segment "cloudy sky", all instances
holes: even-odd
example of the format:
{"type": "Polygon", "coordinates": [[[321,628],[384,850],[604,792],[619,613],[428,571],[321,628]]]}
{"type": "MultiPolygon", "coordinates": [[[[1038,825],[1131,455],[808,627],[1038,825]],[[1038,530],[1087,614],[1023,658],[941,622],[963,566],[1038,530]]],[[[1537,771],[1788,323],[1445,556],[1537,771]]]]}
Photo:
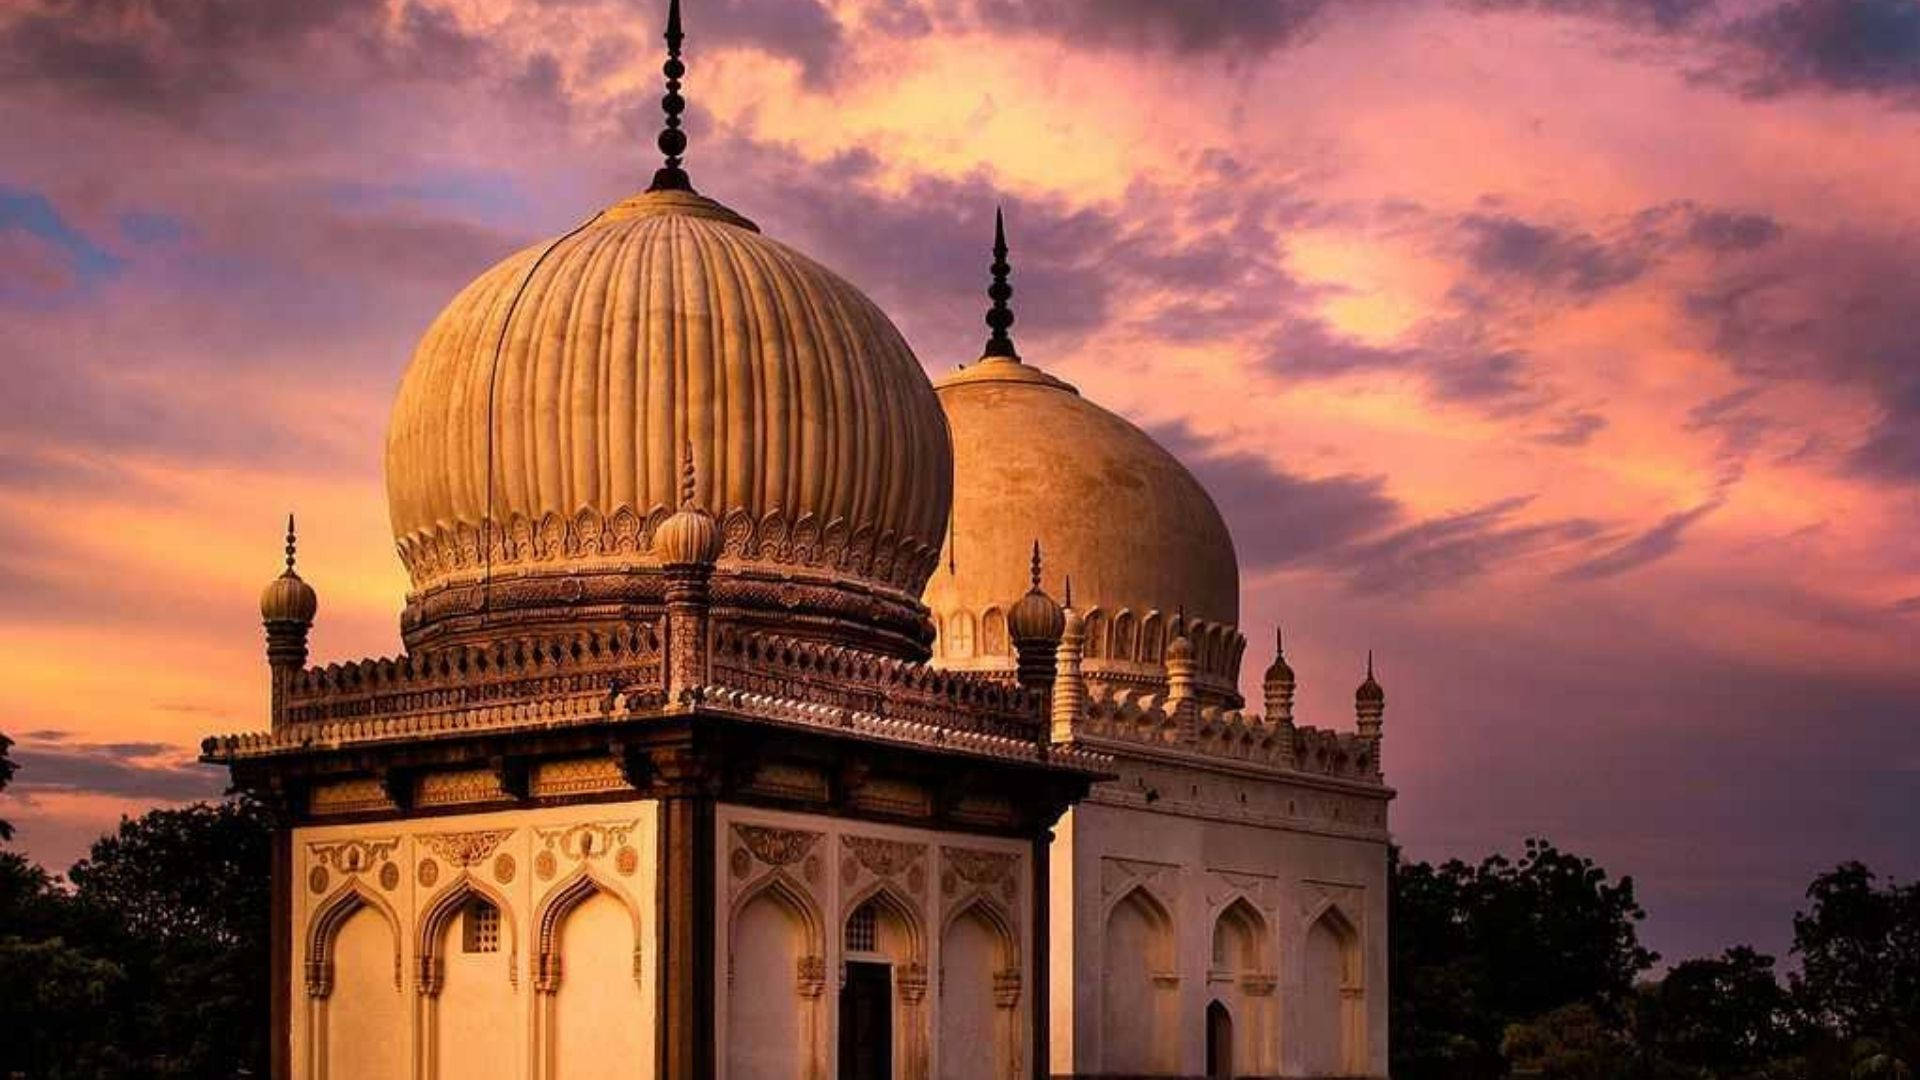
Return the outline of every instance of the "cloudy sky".
{"type": "MultiPolygon", "coordinates": [[[[976,356],[991,211],[1008,210],[1022,352],[1161,436],[1209,482],[1234,528],[1254,641],[1284,621],[1309,723],[1346,727],[1365,649],[1380,653],[1396,833],[1415,857],[1474,856],[1543,834],[1641,882],[1651,943],[1673,959],[1743,940],[1779,950],[1807,878],[1846,857],[1911,878],[1920,858],[1920,5],[1904,0],[687,0],[694,182],[863,286],[893,314],[931,373],[976,356]]],[[[0,806],[31,853],[61,868],[121,813],[220,790],[189,758],[202,734],[264,727],[266,683],[254,596],[278,567],[281,515],[300,511],[305,575],[320,589],[319,659],[392,653],[404,580],[391,550],[379,469],[386,410],[414,340],[455,289],[513,248],[561,232],[648,179],[658,90],[657,4],[618,0],[6,0],[0,10],[0,710],[23,770],[0,806]]]]}

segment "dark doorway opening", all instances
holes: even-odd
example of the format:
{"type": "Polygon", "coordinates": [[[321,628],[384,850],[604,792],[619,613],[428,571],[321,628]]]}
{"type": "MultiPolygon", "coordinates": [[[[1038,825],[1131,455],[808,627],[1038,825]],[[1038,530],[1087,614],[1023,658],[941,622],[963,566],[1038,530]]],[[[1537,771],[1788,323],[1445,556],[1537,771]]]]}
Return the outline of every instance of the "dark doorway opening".
{"type": "Polygon", "coordinates": [[[891,1007],[891,965],[884,963],[847,961],[846,978],[840,996],[839,1051],[839,1080],[892,1080],[891,1007]]]}
{"type": "Polygon", "coordinates": [[[1206,1012],[1207,1074],[1209,1080],[1230,1080],[1233,1076],[1232,1050],[1233,1042],[1231,1017],[1226,1007],[1217,1000],[1209,1004],[1206,1012]]]}

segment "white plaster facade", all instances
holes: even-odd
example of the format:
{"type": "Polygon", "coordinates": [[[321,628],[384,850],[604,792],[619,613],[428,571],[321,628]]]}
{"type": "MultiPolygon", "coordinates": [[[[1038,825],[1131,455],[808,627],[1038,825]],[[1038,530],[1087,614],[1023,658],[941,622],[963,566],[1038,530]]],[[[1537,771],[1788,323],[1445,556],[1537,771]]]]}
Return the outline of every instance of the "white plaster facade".
{"type": "Polygon", "coordinates": [[[428,1080],[493,1076],[505,1080],[646,1077],[654,1075],[654,914],[657,802],[639,801],[455,815],[376,823],[297,828],[293,835],[293,950],[301,985],[291,1019],[293,1074],[313,1080],[428,1080]],[[491,949],[471,950],[463,937],[476,900],[498,911],[497,934],[491,949]]]}
{"type": "Polygon", "coordinates": [[[1051,850],[1051,1072],[1056,1076],[1214,1076],[1223,1063],[1210,1057],[1209,1030],[1225,1012],[1228,1074],[1237,1077],[1379,1077],[1387,1073],[1387,892],[1383,801],[1378,788],[1300,777],[1256,776],[1207,764],[1117,756],[1119,779],[1099,786],[1059,824],[1051,850]]]}

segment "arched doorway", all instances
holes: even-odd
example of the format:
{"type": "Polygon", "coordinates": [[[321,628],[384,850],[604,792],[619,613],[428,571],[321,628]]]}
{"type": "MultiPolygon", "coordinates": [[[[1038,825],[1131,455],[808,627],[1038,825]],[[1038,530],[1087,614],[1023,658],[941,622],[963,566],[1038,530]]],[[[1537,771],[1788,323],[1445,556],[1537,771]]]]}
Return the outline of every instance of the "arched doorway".
{"type": "Polygon", "coordinates": [[[1309,928],[1304,947],[1304,988],[1299,1010],[1300,1063],[1306,1076],[1348,1076],[1364,1073],[1366,1053],[1365,1006],[1360,940],[1357,930],[1338,908],[1330,907],[1309,928]]]}
{"type": "Polygon", "coordinates": [[[1166,909],[1143,888],[1135,888],[1118,902],[1108,915],[1103,944],[1101,1039],[1104,1071],[1112,1074],[1138,1076],[1173,1073],[1177,1068],[1178,1005],[1171,918],[1166,909]]]}
{"type": "Polygon", "coordinates": [[[1209,1080],[1230,1080],[1233,1076],[1233,1026],[1231,1016],[1225,1005],[1216,1000],[1209,1003],[1206,1013],[1206,1038],[1207,1074],[1209,1080]]]}

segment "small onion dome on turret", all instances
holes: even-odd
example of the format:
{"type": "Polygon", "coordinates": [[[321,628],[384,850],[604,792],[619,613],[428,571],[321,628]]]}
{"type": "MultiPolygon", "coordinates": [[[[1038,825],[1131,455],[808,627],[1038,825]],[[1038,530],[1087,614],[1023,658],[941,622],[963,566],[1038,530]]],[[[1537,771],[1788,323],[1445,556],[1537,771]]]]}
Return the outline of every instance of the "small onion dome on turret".
{"type": "Polygon", "coordinates": [[[1176,617],[1171,639],[1166,648],[1166,658],[1170,666],[1175,662],[1191,663],[1194,659],[1195,651],[1192,639],[1188,636],[1186,617],[1182,608],[1176,617]]]}
{"type": "Polygon", "coordinates": [[[261,594],[260,609],[263,621],[269,624],[284,623],[311,624],[317,612],[317,593],[295,571],[296,541],[293,516],[289,514],[285,553],[286,564],[283,573],[268,584],[261,594]]]}
{"type": "Polygon", "coordinates": [[[1273,662],[1267,669],[1263,678],[1263,686],[1270,688],[1294,688],[1296,681],[1295,673],[1284,657],[1283,639],[1280,630],[1276,627],[1276,649],[1273,662]]]}
{"type": "Polygon", "coordinates": [[[1375,678],[1372,652],[1369,651],[1365,678],[1355,691],[1356,706],[1383,705],[1386,700],[1382,685],[1375,678]]]}
{"type": "Polygon", "coordinates": [[[695,503],[696,481],[692,447],[689,443],[683,457],[679,509],[660,524],[654,535],[654,548],[664,565],[712,564],[718,557],[722,548],[722,539],[718,523],[713,516],[695,503]]]}
{"type": "Polygon", "coordinates": [[[1042,643],[1051,645],[1059,641],[1065,626],[1065,615],[1061,606],[1041,588],[1041,573],[1042,563],[1039,543],[1036,539],[1033,545],[1031,563],[1031,582],[1029,590],[1013,605],[1008,614],[1009,635],[1016,646],[1026,643],[1042,643]]]}

